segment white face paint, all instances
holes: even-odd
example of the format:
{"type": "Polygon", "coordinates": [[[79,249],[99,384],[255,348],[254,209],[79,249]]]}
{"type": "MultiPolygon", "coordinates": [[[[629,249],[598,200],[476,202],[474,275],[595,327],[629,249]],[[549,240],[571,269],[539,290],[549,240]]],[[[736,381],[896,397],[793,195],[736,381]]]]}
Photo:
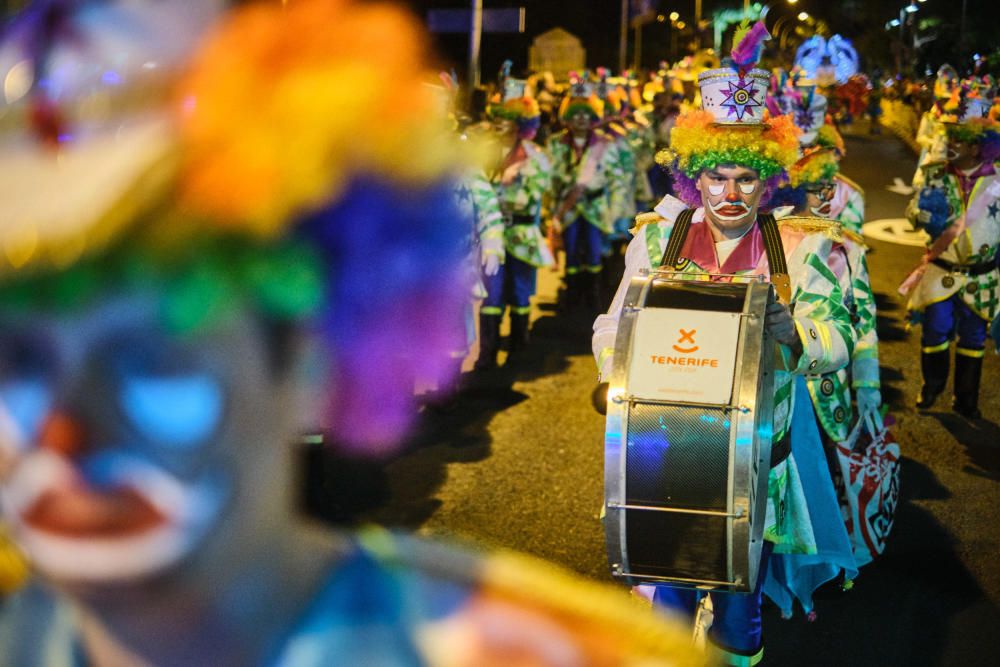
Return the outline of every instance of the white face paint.
{"type": "Polygon", "coordinates": [[[738,221],[744,219],[750,214],[751,210],[746,204],[741,201],[723,201],[719,203],[711,205],[711,209],[716,218],[725,221],[738,221]],[[729,213],[722,213],[722,209],[726,209],[729,213]],[[740,209],[740,213],[735,213],[735,209],[740,209]]]}
{"type": "Polygon", "coordinates": [[[725,184],[710,184],[708,187],[709,193],[713,196],[717,197],[722,195],[725,189],[725,184]]]}
{"type": "Polygon", "coordinates": [[[757,187],[757,183],[740,183],[738,187],[744,195],[752,195],[756,191],[757,187]]]}

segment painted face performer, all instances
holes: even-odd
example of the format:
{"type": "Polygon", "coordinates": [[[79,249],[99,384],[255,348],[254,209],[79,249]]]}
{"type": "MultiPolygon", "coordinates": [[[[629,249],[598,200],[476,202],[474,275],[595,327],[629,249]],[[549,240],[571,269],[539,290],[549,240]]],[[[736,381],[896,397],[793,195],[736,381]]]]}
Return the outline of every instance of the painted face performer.
{"type": "MultiPolygon", "coordinates": [[[[808,375],[799,383],[813,405],[797,403],[794,414],[797,440],[793,441],[793,451],[802,469],[808,471],[804,477],[804,487],[809,503],[810,518],[817,536],[818,554],[773,555],[764,585],[764,593],[781,609],[783,618],[791,618],[797,599],[808,618],[815,619],[813,593],[819,586],[843,573],[847,581],[857,576],[858,567],[871,561],[870,551],[852,550],[852,544],[864,544],[857,522],[844,523],[841,507],[851,507],[851,487],[840,482],[841,478],[836,446],[847,439],[854,420],[852,393],[857,402],[859,419],[870,416],[874,424],[882,424],[879,409],[881,402],[875,301],[870,287],[865,247],[862,237],[839,225],[832,228],[822,220],[831,216],[830,201],[836,188],[835,180],[839,166],[836,148],[813,144],[789,171],[789,185],[781,188],[771,202],[793,204],[792,214],[801,226],[815,225],[836,243],[828,265],[830,273],[836,276],[850,314],[857,342],[852,351],[850,365],[830,373],[808,375]],[[819,427],[802,423],[807,413],[819,427]],[[813,473],[818,470],[825,470],[829,463],[832,475],[813,473]]],[[[830,127],[830,135],[840,139],[830,127]]]]}
{"type": "Polygon", "coordinates": [[[563,230],[563,242],[566,255],[566,305],[574,308],[584,303],[596,309],[598,284],[597,275],[601,272],[604,236],[612,230],[612,193],[622,181],[619,163],[614,144],[595,128],[604,115],[604,104],[594,93],[590,84],[577,79],[560,106],[560,117],[568,128],[553,136],[548,143],[548,151],[553,163],[553,223],[563,230]]]}
{"type": "Polygon", "coordinates": [[[542,220],[542,201],[551,184],[551,164],[541,148],[531,140],[540,124],[540,110],[534,98],[526,94],[526,82],[509,77],[509,60],[501,74],[502,101],[489,106],[488,113],[492,119],[496,149],[489,170],[489,183],[496,194],[503,217],[505,255],[496,272],[485,276],[487,295],[480,309],[481,351],[475,367],[481,370],[495,368],[499,343],[500,327],[505,308],[509,305],[511,310],[510,363],[523,353],[528,341],[531,300],[535,293],[537,268],[554,265],[554,260],[540,227],[542,220]]]}
{"type": "Polygon", "coordinates": [[[633,664],[696,664],[678,631],[656,618],[639,615],[625,598],[517,556],[480,557],[404,536],[335,534],[299,516],[292,446],[303,429],[326,425],[346,447],[379,452],[397,442],[413,417],[413,378],[440,375],[461,332],[457,316],[468,296],[462,239],[467,224],[454,213],[451,175],[456,169],[426,86],[426,40],[415,19],[390,5],[303,0],[244,7],[223,20],[190,62],[174,94],[160,99],[177,59],[151,59],[149,35],[168,25],[185,28],[163,42],[172,47],[198,33],[189,3],[83,3],[45,3],[44,21],[28,13],[11,33],[35,39],[6,43],[52,85],[23,89],[0,134],[0,239],[5,251],[0,266],[0,492],[13,537],[30,557],[38,581],[5,602],[0,613],[0,656],[11,665],[633,664]]]}
{"type": "MultiPolygon", "coordinates": [[[[796,124],[802,132],[799,141],[804,155],[820,149],[830,149],[829,155],[838,165],[830,179],[834,187],[823,202],[815,204],[817,210],[806,214],[835,220],[855,234],[860,234],[864,222],[865,208],[864,193],[860,186],[840,172],[839,163],[846,153],[844,141],[835,127],[826,122],[828,102],[826,97],[818,93],[815,82],[803,78],[801,74],[793,74],[774,94],[768,97],[768,106],[772,113],[791,114],[796,124]]],[[[817,169],[819,164],[813,164],[813,170],[817,169]]]]}
{"type": "Polygon", "coordinates": [[[996,260],[1000,236],[1000,178],[995,165],[1000,156],[1000,125],[988,116],[994,93],[990,81],[965,80],[953,109],[946,106],[942,119],[947,139],[947,163],[924,165],[924,187],[913,199],[907,213],[912,223],[925,229],[932,240],[920,264],[901,285],[900,292],[909,295],[909,308],[915,321],[922,325],[921,362],[923,385],[917,403],[917,408],[930,409],[944,389],[948,378],[951,339],[957,333],[953,409],[963,416],[972,419],[979,418],[978,397],[987,326],[998,313],[998,276],[996,260]]]}
{"type": "MultiPolygon", "coordinates": [[[[767,30],[759,23],[740,40],[732,55],[737,67],[704,72],[699,79],[704,109],[681,115],[671,135],[671,160],[681,199],[666,197],[650,213],[639,216],[635,237],[627,250],[625,276],[608,313],[594,322],[593,348],[602,377],[609,375],[619,318],[628,284],[641,270],[658,267],[669,242],[678,234],[684,235],[676,270],[695,279],[707,279],[707,274],[765,275],[780,283],[782,275],[770,275],[763,233],[779,237],[790,271],[790,305],[772,303],[767,310],[767,327],[779,344],[783,363],[776,373],[772,455],[765,536],[765,564],[769,551],[811,553],[815,545],[794,456],[789,456],[789,439],[795,375],[833,372],[847,364],[855,337],[839,283],[827,267],[834,244],[828,235],[797,224],[783,224],[759,211],[798,153],[797,130],[789,117],[762,119],[768,74],[752,68],[767,30]]],[[[709,636],[731,664],[755,664],[762,654],[759,579],[756,592],[747,595],[711,593],[715,617],[709,636]]],[[[652,594],[654,601],[692,611],[694,591],[657,586],[652,594]]]]}
{"type": "Polygon", "coordinates": [[[944,64],[938,69],[933,89],[934,103],[921,117],[916,139],[921,148],[917,167],[912,180],[912,185],[917,188],[924,186],[924,174],[923,165],[940,162],[946,159],[947,147],[947,139],[944,127],[940,122],[946,106],[957,107],[959,101],[961,80],[956,70],[950,64],[944,64]]]}

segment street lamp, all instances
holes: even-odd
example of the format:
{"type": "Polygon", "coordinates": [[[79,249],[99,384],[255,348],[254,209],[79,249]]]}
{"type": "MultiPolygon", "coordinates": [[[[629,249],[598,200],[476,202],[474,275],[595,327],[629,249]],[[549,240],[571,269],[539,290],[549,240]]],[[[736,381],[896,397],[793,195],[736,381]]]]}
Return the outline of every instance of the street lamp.
{"type": "Polygon", "coordinates": [[[809,15],[807,12],[803,11],[799,13],[797,17],[799,21],[806,21],[809,19],[809,15]]]}

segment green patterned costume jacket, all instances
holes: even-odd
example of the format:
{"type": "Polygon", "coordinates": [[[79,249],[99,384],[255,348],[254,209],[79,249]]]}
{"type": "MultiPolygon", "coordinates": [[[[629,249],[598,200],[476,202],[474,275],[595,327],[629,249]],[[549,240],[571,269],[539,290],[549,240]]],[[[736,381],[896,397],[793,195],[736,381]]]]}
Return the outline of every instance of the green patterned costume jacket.
{"type": "Polygon", "coordinates": [[[807,376],[807,383],[820,424],[831,439],[837,442],[846,440],[853,418],[851,389],[866,388],[880,389],[880,384],[876,322],[876,305],[870,282],[866,257],[866,247],[860,237],[847,231],[832,257],[831,267],[840,280],[841,290],[849,307],[857,341],[852,352],[850,366],[829,374],[807,376]]]}
{"type": "MultiPolygon", "coordinates": [[[[1000,242],[1000,175],[986,165],[983,170],[993,172],[976,178],[967,199],[956,174],[946,173],[927,178],[927,185],[944,189],[950,208],[949,227],[956,224],[961,215],[965,215],[965,227],[940,255],[940,259],[957,267],[995,263],[1000,242]]],[[[910,293],[909,310],[918,314],[928,305],[946,300],[958,292],[968,308],[989,323],[997,314],[1000,276],[996,268],[974,276],[959,269],[949,270],[935,264],[929,264],[919,283],[910,293]]],[[[918,211],[917,204],[919,196],[918,192],[908,209],[908,216],[913,222],[918,211]]]]}
{"type": "Polygon", "coordinates": [[[635,157],[635,198],[638,205],[648,206],[653,203],[653,193],[648,174],[654,163],[656,148],[655,130],[647,123],[632,122],[627,125],[629,133],[628,140],[635,157]]]}
{"type": "MultiPolygon", "coordinates": [[[[790,273],[795,325],[804,351],[797,360],[786,346],[779,346],[783,363],[776,368],[773,424],[774,442],[780,441],[790,429],[795,375],[834,373],[848,364],[855,344],[855,334],[839,280],[829,266],[837,226],[828,222],[804,225],[778,221],[790,273]]],[[[640,215],[635,237],[628,247],[624,277],[607,314],[599,316],[594,324],[593,348],[602,377],[609,374],[621,310],[629,282],[642,270],[658,266],[672,232],[674,219],[686,206],[669,195],[654,208],[655,214],[640,215]]],[[[790,455],[770,470],[765,538],[775,544],[777,553],[815,553],[816,544],[794,455],[790,455]]],[[[761,250],[759,257],[742,265],[740,257],[748,257],[746,245],[754,245],[761,236],[755,227],[720,269],[712,240],[704,241],[701,248],[684,244],[682,272],[691,275],[692,279],[706,279],[705,273],[728,273],[748,275],[769,275],[766,258],[761,250]]],[[[704,209],[695,210],[688,238],[700,234],[702,239],[712,239],[704,221],[704,209]]]]}
{"type": "Polygon", "coordinates": [[[615,145],[603,133],[593,132],[581,154],[576,151],[572,135],[566,130],[553,136],[548,143],[548,152],[552,159],[553,173],[552,187],[554,195],[553,212],[559,211],[566,197],[575,186],[582,186],[582,193],[571,210],[567,211],[560,222],[568,225],[580,217],[606,234],[612,230],[614,221],[611,208],[613,192],[621,187],[622,180],[621,163],[615,145]]]}
{"type": "Polygon", "coordinates": [[[498,256],[500,261],[504,261],[503,219],[498,198],[485,173],[481,170],[474,170],[466,174],[456,182],[455,199],[462,214],[474,223],[469,245],[469,269],[474,278],[473,297],[478,298],[485,298],[486,292],[481,279],[479,264],[481,256],[492,254],[498,256]]]}
{"type": "Polygon", "coordinates": [[[865,206],[864,193],[859,185],[839,173],[835,178],[836,190],[831,205],[831,218],[839,222],[848,230],[857,234],[861,234],[865,218],[865,206]]]}
{"type": "Polygon", "coordinates": [[[494,174],[491,182],[498,196],[504,223],[503,234],[507,254],[536,267],[551,266],[554,260],[540,228],[542,201],[551,186],[552,176],[551,162],[539,146],[529,141],[522,141],[515,150],[515,160],[504,169],[494,174]]]}

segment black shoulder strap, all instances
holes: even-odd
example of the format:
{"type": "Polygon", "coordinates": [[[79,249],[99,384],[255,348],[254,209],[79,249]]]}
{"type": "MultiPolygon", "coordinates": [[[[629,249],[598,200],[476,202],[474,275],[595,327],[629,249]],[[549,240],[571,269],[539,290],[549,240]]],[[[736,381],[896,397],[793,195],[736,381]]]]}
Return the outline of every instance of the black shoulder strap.
{"type": "Polygon", "coordinates": [[[694,213],[694,209],[684,209],[677,217],[671,232],[669,240],[663,256],[661,260],[660,267],[664,267],[672,269],[676,268],[680,253],[683,247],[694,213]]]}
{"type": "Polygon", "coordinates": [[[785,254],[777,222],[774,216],[770,214],[762,214],[758,216],[758,221],[761,231],[771,276],[771,281],[780,300],[788,306],[791,296],[791,286],[785,254]]]}
{"type": "Polygon", "coordinates": [[[758,220],[762,234],[766,255],[771,273],[776,273],[787,274],[788,272],[785,254],[778,227],[777,222],[774,216],[770,214],[762,214],[758,216],[758,220]]]}

